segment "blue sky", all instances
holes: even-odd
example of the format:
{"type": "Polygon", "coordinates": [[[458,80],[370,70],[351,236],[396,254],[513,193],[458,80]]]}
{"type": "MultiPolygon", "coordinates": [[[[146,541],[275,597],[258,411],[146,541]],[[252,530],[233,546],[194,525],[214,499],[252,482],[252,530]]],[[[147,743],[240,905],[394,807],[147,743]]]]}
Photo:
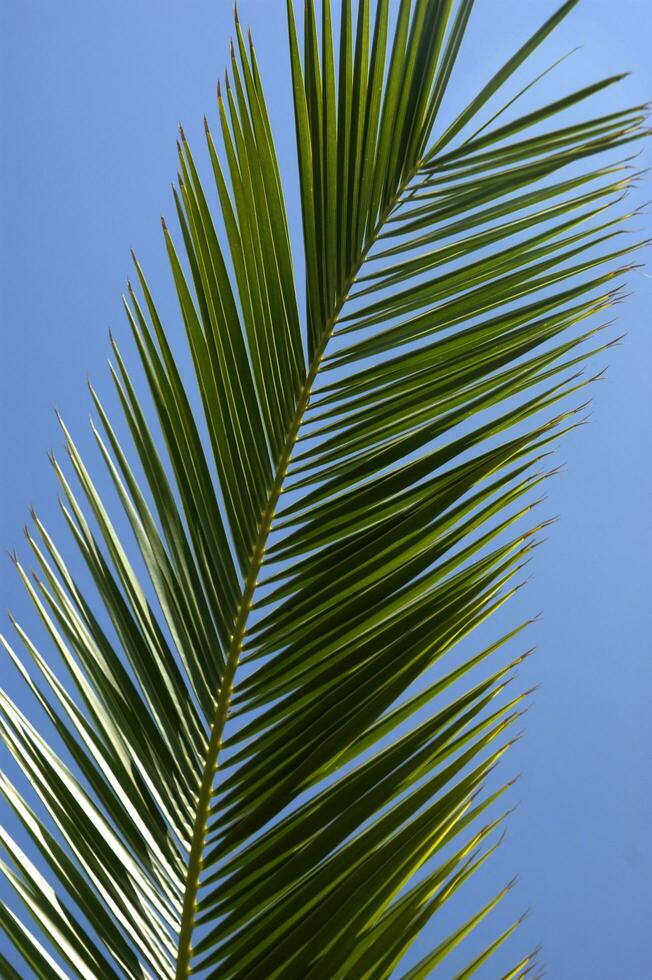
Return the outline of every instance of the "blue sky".
{"type": "MultiPolygon", "coordinates": [[[[172,215],[170,184],[176,173],[175,129],[181,120],[192,144],[199,147],[203,112],[215,119],[215,84],[227,62],[232,8],[222,0],[187,0],[182,4],[116,0],[109,4],[5,0],[0,14],[2,147],[0,274],[2,373],[0,424],[1,549],[16,547],[31,503],[57,529],[56,490],[45,451],[62,443],[51,408],[56,405],[87,447],[88,375],[107,393],[108,327],[127,341],[119,297],[130,271],[129,246],[135,246],[165,308],[174,309],[160,235],[159,214],[172,215]]],[[[562,516],[533,562],[533,580],[509,618],[544,610],[531,635],[539,650],[524,672],[526,683],[541,683],[511,767],[524,772],[517,794],[522,803],[488,875],[497,886],[518,871],[521,883],[510,900],[513,909],[531,908],[519,949],[542,942],[548,975],[559,980],[649,977],[648,925],[652,898],[652,752],[652,667],[651,433],[650,385],[652,280],[640,270],[631,276],[632,296],[619,310],[618,332],[629,330],[625,345],[610,353],[608,378],[595,390],[592,422],[570,437],[560,451],[565,471],[548,486],[547,512],[562,516]]],[[[587,82],[624,69],[634,72],[602,105],[630,105],[652,98],[652,6],[642,0],[583,0],[521,76],[523,83],[567,50],[582,45],[537,91],[545,102],[587,82]]],[[[453,88],[453,100],[462,104],[557,5],[556,0],[478,0],[453,88]]],[[[284,0],[240,0],[241,19],[252,24],[284,173],[294,180],[294,135],[286,64],[284,0]]],[[[2,602],[27,620],[31,614],[8,559],[1,564],[2,602]]],[[[290,224],[300,228],[295,189],[289,193],[290,224]]],[[[644,214],[635,222],[644,237],[652,234],[652,218],[644,214]]],[[[650,166],[650,147],[644,149],[640,166],[650,166]]]]}

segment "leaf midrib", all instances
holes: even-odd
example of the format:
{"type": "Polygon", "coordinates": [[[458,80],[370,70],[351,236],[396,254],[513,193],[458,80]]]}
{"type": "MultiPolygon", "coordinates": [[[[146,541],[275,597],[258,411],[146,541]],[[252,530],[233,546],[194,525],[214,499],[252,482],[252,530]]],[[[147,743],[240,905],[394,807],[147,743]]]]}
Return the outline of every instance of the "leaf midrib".
{"type": "Polygon", "coordinates": [[[224,728],[227,719],[232,696],[235,676],[242,650],[250,610],[272,525],[294,447],[328,343],[353,283],[390,214],[400,202],[401,196],[419,169],[420,160],[404,180],[384,210],[361,252],[325,326],[323,338],[315,352],[298,400],[297,405],[263,515],[235,621],[225,665],[222,685],[218,695],[197,802],[197,810],[193,828],[179,932],[175,980],[185,980],[189,977],[192,954],[192,942],[201,872],[203,867],[203,854],[214,780],[217,769],[224,728]]]}

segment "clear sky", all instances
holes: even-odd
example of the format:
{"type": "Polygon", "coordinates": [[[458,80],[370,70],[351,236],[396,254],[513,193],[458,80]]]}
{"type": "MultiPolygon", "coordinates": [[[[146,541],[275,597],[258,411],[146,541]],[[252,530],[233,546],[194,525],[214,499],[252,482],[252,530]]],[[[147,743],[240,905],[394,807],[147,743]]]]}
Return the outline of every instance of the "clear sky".
{"type": "MultiPolygon", "coordinates": [[[[215,85],[227,62],[232,10],[226,0],[115,0],[105,4],[76,0],[3,0],[1,6],[0,269],[2,349],[0,399],[1,549],[20,546],[28,505],[34,504],[52,528],[58,529],[56,490],[45,451],[62,443],[51,408],[56,404],[86,447],[87,374],[107,393],[108,327],[126,341],[119,296],[130,271],[129,247],[134,244],[161,299],[172,307],[158,216],[172,213],[170,182],[176,174],[175,129],[180,120],[199,151],[202,113],[216,118],[215,85]]],[[[541,683],[521,741],[508,765],[525,773],[517,792],[522,805],[511,821],[508,837],[476,893],[520,873],[509,911],[531,908],[518,949],[542,942],[548,976],[561,980],[643,980],[650,976],[649,932],[652,925],[652,650],[651,422],[650,395],[652,280],[641,271],[631,276],[632,297],[619,309],[620,327],[630,331],[624,346],[610,353],[608,379],[595,390],[593,421],[566,441],[560,454],[567,468],[549,487],[548,513],[562,515],[533,562],[533,580],[508,616],[545,611],[531,634],[540,651],[525,667],[525,683],[541,683]]],[[[634,73],[602,105],[632,105],[652,98],[652,4],[647,0],[583,0],[521,77],[524,82],[577,44],[583,47],[543,83],[536,96],[544,102],[589,81],[626,69],[634,73]]],[[[478,0],[453,87],[461,104],[558,4],[558,0],[478,0]]],[[[241,19],[252,24],[284,172],[294,181],[294,135],[287,70],[284,0],[240,0],[241,19]]],[[[33,620],[8,558],[0,567],[3,605],[33,620]]],[[[296,193],[289,194],[293,230],[300,229],[296,193]]],[[[645,237],[652,235],[652,217],[636,220],[645,237]]],[[[498,976],[498,960],[484,976],[498,976]]],[[[647,146],[641,165],[650,165],[647,146]]]]}

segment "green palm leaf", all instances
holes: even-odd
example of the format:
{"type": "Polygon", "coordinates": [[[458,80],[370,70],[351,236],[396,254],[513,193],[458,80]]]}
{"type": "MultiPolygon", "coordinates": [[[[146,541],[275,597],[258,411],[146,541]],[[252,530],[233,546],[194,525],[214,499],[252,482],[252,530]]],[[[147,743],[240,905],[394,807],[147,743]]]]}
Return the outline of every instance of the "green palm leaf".
{"type": "MultiPolygon", "coordinates": [[[[624,237],[622,198],[636,176],[628,161],[645,129],[645,105],[571,122],[556,118],[622,78],[611,76],[509,121],[498,120],[518,95],[483,120],[483,110],[576,3],[567,1],[444,129],[440,111],[458,59],[473,0],[342,1],[337,32],[329,2],[306,1],[301,33],[290,0],[287,9],[305,254],[306,310],[301,309],[279,167],[254,49],[236,21],[230,68],[217,94],[221,151],[206,122],[206,138],[221,214],[214,217],[183,131],[175,200],[183,252],[163,222],[165,243],[194,371],[187,383],[139,263],[124,304],[156,418],[149,416],[115,340],[111,372],[132,445],[113,427],[94,389],[94,435],[120,506],[113,517],[63,421],[69,465],[53,460],[64,516],[81,557],[67,562],[37,515],[26,534],[35,570],[15,563],[51,642],[42,654],[21,623],[3,646],[48,721],[39,728],[0,692],[0,733],[32,788],[25,796],[3,775],[0,789],[47,871],[41,872],[8,832],[2,831],[3,871],[29,918],[2,905],[1,923],[20,961],[35,977],[336,977],[426,976],[437,969],[504,897],[504,888],[408,970],[400,966],[411,943],[496,849],[508,786],[487,778],[512,741],[527,695],[508,686],[525,654],[505,652],[527,623],[471,656],[456,647],[521,587],[521,572],[546,521],[531,522],[554,443],[583,417],[586,360],[611,344],[600,335],[640,243],[624,237]]],[[[516,922],[482,950],[470,943],[460,978],[473,975],[517,928],[516,922]]],[[[529,975],[535,956],[515,953],[510,978],[529,975]]],[[[3,957],[3,974],[23,976],[3,957]]]]}

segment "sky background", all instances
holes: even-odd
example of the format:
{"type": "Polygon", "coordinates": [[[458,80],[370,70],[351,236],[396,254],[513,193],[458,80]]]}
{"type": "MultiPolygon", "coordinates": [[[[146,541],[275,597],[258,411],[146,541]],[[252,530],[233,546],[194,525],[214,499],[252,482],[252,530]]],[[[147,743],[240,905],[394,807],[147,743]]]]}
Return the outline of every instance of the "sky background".
{"type": "MultiPolygon", "coordinates": [[[[130,270],[129,247],[135,246],[164,308],[173,309],[159,226],[160,213],[172,214],[170,183],[176,174],[175,127],[181,121],[207,172],[201,135],[203,113],[216,120],[215,85],[227,62],[232,8],[222,0],[71,2],[2,0],[0,18],[2,54],[0,184],[1,222],[0,549],[20,547],[28,506],[33,503],[50,528],[58,529],[56,488],[45,451],[62,446],[52,408],[59,407],[83,449],[89,445],[87,375],[107,394],[108,327],[128,346],[119,298],[130,270]]],[[[496,888],[518,871],[521,883],[509,899],[511,910],[531,909],[517,949],[543,943],[547,975],[558,980],[643,980],[650,976],[649,936],[652,904],[652,711],[652,603],[650,392],[652,280],[642,270],[631,275],[632,297],[618,311],[621,329],[630,331],[623,347],[609,353],[607,380],[595,389],[592,422],[566,440],[560,454],[566,470],[548,485],[547,513],[562,516],[533,562],[533,580],[518,601],[524,615],[544,610],[530,637],[540,650],[524,669],[526,683],[541,683],[522,739],[508,765],[525,773],[516,792],[521,804],[488,877],[496,888]]],[[[652,98],[652,6],[645,0],[583,0],[519,78],[523,83],[578,43],[583,46],[536,90],[543,102],[605,75],[628,69],[634,73],[601,105],[632,105],[652,98]]],[[[454,80],[452,103],[462,104],[558,4],[549,0],[478,0],[454,80]]],[[[241,19],[252,24],[283,172],[294,181],[294,134],[287,70],[284,0],[240,0],[241,19]]],[[[0,563],[2,602],[29,622],[34,619],[8,559],[0,563]]],[[[293,231],[299,230],[298,198],[292,186],[288,208],[293,231]]],[[[637,218],[643,237],[652,235],[652,218],[637,218]]],[[[482,976],[498,976],[498,960],[482,976]]],[[[652,196],[651,181],[636,202],[652,196]]],[[[517,624],[519,610],[510,609],[509,623],[517,624]]],[[[649,147],[642,152],[641,166],[649,165],[649,147]]],[[[13,675],[2,682],[16,692],[13,675]]]]}

